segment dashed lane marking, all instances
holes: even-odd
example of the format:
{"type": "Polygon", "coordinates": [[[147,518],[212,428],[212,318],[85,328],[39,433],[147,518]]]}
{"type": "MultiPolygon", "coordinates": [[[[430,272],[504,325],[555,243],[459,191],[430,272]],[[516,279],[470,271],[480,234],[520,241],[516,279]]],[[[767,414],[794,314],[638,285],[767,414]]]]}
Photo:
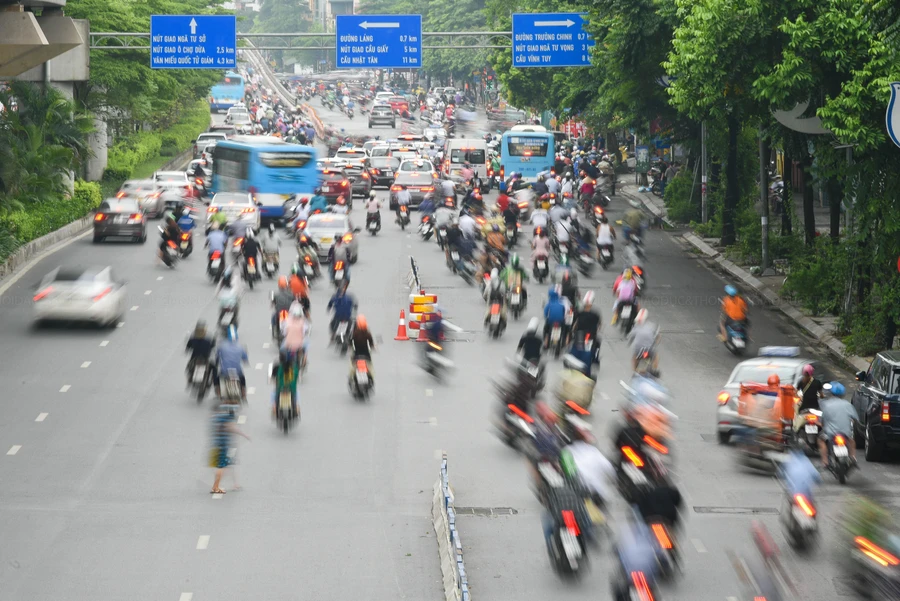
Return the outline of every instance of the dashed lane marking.
{"type": "Polygon", "coordinates": [[[18,452],[22,447],[21,445],[13,445],[6,454],[11,456],[12,455],[16,455],[18,452]]]}
{"type": "Polygon", "coordinates": [[[67,384],[68,385],[63,385],[59,391],[60,393],[64,393],[68,391],[71,387],[71,386],[67,384]]]}
{"type": "Polygon", "coordinates": [[[153,292],[150,290],[146,290],[144,293],[144,295],[149,295],[153,292]]]}
{"type": "Polygon", "coordinates": [[[428,397],[432,397],[433,395],[433,389],[429,389],[431,388],[425,390],[425,396],[428,397]]]}
{"type": "Polygon", "coordinates": [[[40,413],[35,420],[37,422],[42,422],[48,417],[49,413],[44,412],[46,413],[40,413]]]}
{"type": "Polygon", "coordinates": [[[91,365],[91,361],[86,361],[81,364],[81,368],[86,368],[90,366],[91,365]]]}
{"type": "Polygon", "coordinates": [[[209,547],[210,535],[202,535],[199,536],[196,548],[198,550],[205,550],[209,547]]]}
{"type": "Polygon", "coordinates": [[[692,539],[692,543],[698,553],[707,553],[707,550],[705,546],[701,540],[697,539],[692,539]]]}
{"type": "MultiPolygon", "coordinates": [[[[179,601],[192,601],[193,595],[192,593],[188,592],[184,592],[180,594],[179,601]]],[[[224,496],[220,494],[218,495],[211,495],[214,497],[220,497],[224,496]]]]}
{"type": "Polygon", "coordinates": [[[130,310],[133,311],[134,311],[138,310],[139,306],[132,306],[130,310]]]}
{"type": "Polygon", "coordinates": [[[155,279],[157,279],[157,281],[159,281],[163,280],[163,276],[159,276],[155,279]]]}
{"type": "Polygon", "coordinates": [[[242,425],[247,423],[247,416],[245,415],[240,415],[237,420],[237,423],[242,425]]]}
{"type": "Polygon", "coordinates": [[[265,343],[263,343],[263,348],[266,349],[270,348],[271,344],[272,343],[267,342],[265,343]]]}
{"type": "Polygon", "coordinates": [[[107,340],[103,340],[99,345],[101,347],[106,347],[109,343],[111,341],[107,340]]]}
{"type": "Polygon", "coordinates": [[[436,417],[430,417],[428,421],[429,425],[433,426],[437,426],[437,424],[438,422],[436,417]]]}
{"type": "MultiPolygon", "coordinates": [[[[223,498],[224,496],[224,494],[220,493],[213,493],[215,494],[211,494],[211,497],[214,499],[212,500],[217,500],[223,498]]],[[[190,597],[187,598],[190,599],[190,597]]]]}
{"type": "Polygon", "coordinates": [[[601,398],[605,401],[611,400],[608,394],[604,392],[601,392],[601,398]]]}
{"type": "Polygon", "coordinates": [[[119,322],[116,327],[118,328],[122,328],[125,324],[125,322],[119,322]]]}

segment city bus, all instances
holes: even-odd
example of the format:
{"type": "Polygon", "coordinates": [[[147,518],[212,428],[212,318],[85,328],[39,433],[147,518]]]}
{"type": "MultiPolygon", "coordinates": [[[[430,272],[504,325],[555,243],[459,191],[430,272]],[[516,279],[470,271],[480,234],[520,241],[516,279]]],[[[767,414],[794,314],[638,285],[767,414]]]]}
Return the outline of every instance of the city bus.
{"type": "Polygon", "coordinates": [[[518,125],[503,133],[501,140],[501,168],[500,177],[505,180],[510,174],[515,173],[521,174],[523,181],[535,181],[539,173],[553,169],[555,161],[555,151],[556,143],[554,133],[539,125],[518,125]]]}
{"type": "Polygon", "coordinates": [[[312,196],[319,183],[319,174],[317,168],[317,153],[314,147],[287,143],[276,137],[256,136],[236,136],[231,139],[218,142],[213,152],[212,192],[250,192],[259,206],[262,221],[283,221],[285,216],[285,202],[293,195],[312,196]]]}
{"type": "Polygon", "coordinates": [[[245,91],[245,83],[243,78],[240,74],[233,72],[227,72],[220,83],[212,87],[209,98],[210,110],[213,112],[226,111],[240,102],[243,102],[245,91]]]}

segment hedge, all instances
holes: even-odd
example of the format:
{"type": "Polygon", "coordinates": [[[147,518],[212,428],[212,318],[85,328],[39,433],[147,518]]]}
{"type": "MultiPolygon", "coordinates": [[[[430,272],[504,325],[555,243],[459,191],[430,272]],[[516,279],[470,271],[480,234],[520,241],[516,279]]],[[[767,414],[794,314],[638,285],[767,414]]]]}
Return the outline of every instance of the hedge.
{"type": "Polygon", "coordinates": [[[190,147],[191,143],[199,134],[208,130],[210,125],[209,105],[206,100],[201,100],[192,108],[185,111],[177,123],[161,132],[140,132],[127,136],[108,149],[108,164],[103,175],[103,182],[121,182],[133,176],[136,166],[162,156],[173,156],[190,147]]]}
{"type": "Polygon", "coordinates": [[[0,258],[5,258],[20,246],[65,226],[85,216],[93,209],[99,206],[102,200],[99,183],[75,180],[73,197],[26,206],[24,210],[11,212],[0,219],[0,258]]]}

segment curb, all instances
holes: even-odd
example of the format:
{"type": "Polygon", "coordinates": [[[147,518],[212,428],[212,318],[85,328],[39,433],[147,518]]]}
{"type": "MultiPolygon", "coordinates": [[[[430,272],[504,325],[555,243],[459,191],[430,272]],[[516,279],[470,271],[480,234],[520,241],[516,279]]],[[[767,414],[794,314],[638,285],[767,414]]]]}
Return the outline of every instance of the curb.
{"type": "Polygon", "coordinates": [[[440,477],[434,486],[434,490],[432,510],[432,519],[438,544],[443,586],[445,595],[445,601],[470,601],[469,591],[466,570],[464,566],[462,544],[456,526],[456,518],[453,493],[450,488],[447,466],[447,453],[442,454],[440,477]]]}
{"type": "Polygon", "coordinates": [[[840,359],[852,365],[856,370],[867,371],[870,362],[861,357],[847,354],[845,345],[796,308],[780,298],[777,294],[766,288],[762,282],[734,263],[724,258],[722,254],[715,250],[692,233],[686,233],[681,237],[708,258],[713,260],[726,272],[732,275],[744,286],[752,289],[796,324],[805,330],[826,347],[840,359]]]}

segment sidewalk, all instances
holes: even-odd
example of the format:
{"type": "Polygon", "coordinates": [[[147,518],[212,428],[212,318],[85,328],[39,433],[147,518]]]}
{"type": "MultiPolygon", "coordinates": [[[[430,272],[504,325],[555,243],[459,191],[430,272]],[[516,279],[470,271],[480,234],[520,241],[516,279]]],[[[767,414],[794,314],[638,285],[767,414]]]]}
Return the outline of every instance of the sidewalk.
{"type": "MultiPolygon", "coordinates": [[[[776,308],[792,321],[829,349],[834,354],[857,370],[867,370],[871,359],[846,354],[845,345],[832,335],[838,319],[828,316],[820,316],[814,317],[806,314],[803,309],[780,296],[780,291],[786,279],[784,275],[765,276],[755,277],[746,269],[725,258],[720,249],[713,246],[718,244],[718,239],[701,239],[692,231],[686,228],[678,228],[666,218],[666,210],[662,199],[648,192],[638,192],[638,186],[630,183],[622,184],[621,179],[617,185],[617,195],[624,198],[633,206],[644,209],[670,227],[682,230],[681,238],[701,254],[717,264],[718,268],[735,278],[735,284],[744,289],[752,289],[768,304],[776,308]]],[[[829,222],[828,208],[816,207],[816,221],[817,231],[823,228],[828,232],[829,222]]]]}

